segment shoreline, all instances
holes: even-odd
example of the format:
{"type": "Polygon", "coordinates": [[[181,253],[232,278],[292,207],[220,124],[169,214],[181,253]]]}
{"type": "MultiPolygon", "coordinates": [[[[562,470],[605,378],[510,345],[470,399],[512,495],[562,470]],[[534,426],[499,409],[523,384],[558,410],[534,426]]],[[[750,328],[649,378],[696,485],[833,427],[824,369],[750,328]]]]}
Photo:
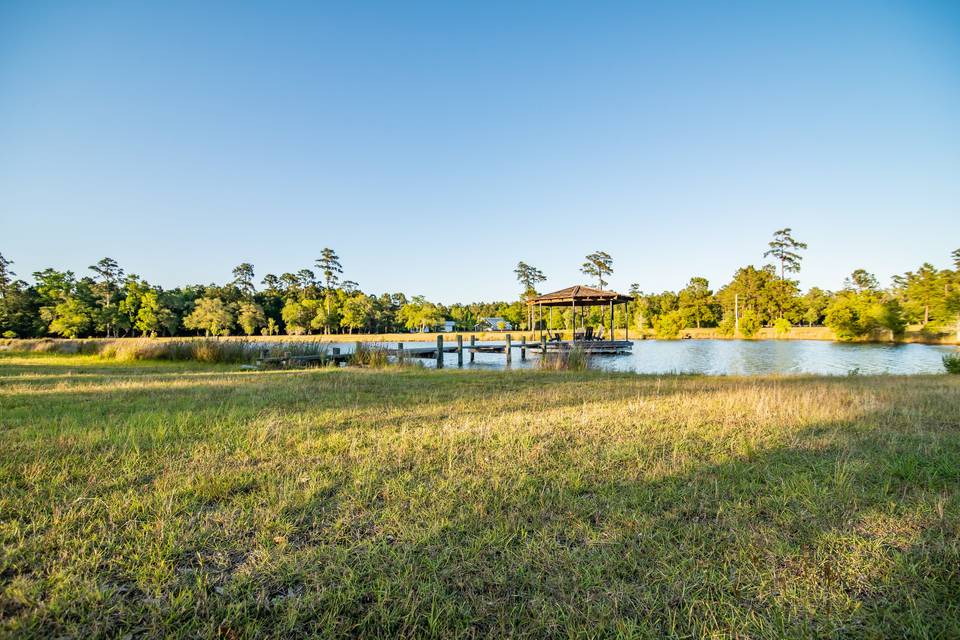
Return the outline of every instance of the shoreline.
{"type": "MultiPolygon", "coordinates": [[[[682,330],[677,338],[659,338],[650,330],[630,331],[630,340],[652,340],[673,341],[689,339],[695,340],[758,341],[822,341],[855,344],[919,344],[948,346],[960,344],[955,334],[926,334],[919,329],[909,330],[898,340],[892,337],[859,339],[848,341],[837,340],[833,331],[826,327],[794,327],[785,335],[777,335],[772,327],[761,328],[755,336],[748,338],[722,335],[716,327],[698,329],[694,328],[682,330]]],[[[253,335],[249,336],[241,335],[222,336],[216,339],[231,341],[284,342],[313,342],[336,343],[363,342],[374,343],[391,342],[416,343],[435,342],[438,336],[442,336],[445,342],[451,343],[456,341],[457,336],[462,336],[465,344],[473,337],[478,341],[503,341],[508,334],[515,343],[525,336],[529,344],[539,343],[539,333],[528,331],[493,331],[487,332],[334,334],[275,335],[271,336],[253,335]]],[[[51,337],[16,339],[0,339],[0,349],[15,349],[20,345],[25,346],[46,343],[64,344],[73,343],[86,344],[91,343],[140,340],[161,341],[178,341],[204,339],[204,336],[167,336],[154,338],[139,336],[126,337],[64,338],[51,337]]],[[[619,328],[614,335],[614,339],[626,339],[626,332],[619,328]]]]}

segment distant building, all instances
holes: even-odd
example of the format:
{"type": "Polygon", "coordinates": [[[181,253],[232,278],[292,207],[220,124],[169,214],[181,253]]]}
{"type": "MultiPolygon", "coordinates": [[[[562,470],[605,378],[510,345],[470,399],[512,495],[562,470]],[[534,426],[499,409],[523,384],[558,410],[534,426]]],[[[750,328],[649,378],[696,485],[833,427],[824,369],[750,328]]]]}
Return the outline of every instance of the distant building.
{"type": "Polygon", "coordinates": [[[481,318],[475,326],[475,331],[493,331],[512,330],[513,328],[512,324],[501,317],[489,317],[487,318],[481,318]]]}
{"type": "Polygon", "coordinates": [[[455,321],[450,320],[446,320],[443,324],[443,332],[454,332],[456,329],[456,325],[455,321]]]}

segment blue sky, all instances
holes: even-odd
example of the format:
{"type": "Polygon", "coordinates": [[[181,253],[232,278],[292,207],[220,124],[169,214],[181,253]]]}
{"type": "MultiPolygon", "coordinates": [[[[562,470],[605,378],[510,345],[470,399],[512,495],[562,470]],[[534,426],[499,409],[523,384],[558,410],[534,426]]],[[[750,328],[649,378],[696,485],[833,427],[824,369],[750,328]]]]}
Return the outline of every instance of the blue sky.
{"type": "Polygon", "coordinates": [[[615,259],[614,288],[638,282],[645,291],[679,288],[694,274],[719,287],[742,264],[759,263],[772,231],[786,225],[810,245],[800,277],[802,286],[839,287],[850,270],[863,266],[883,279],[928,260],[947,267],[951,250],[960,247],[960,2],[659,3],[455,2],[418,3],[0,2],[0,249],[21,276],[47,266],[80,270],[106,255],[161,286],[228,280],[233,265],[249,260],[261,275],[309,267],[325,245],[338,250],[347,276],[369,292],[402,291],[446,302],[515,297],[518,289],[511,271],[519,259],[537,266],[549,276],[545,291],[585,280],[578,269],[586,252],[606,249],[615,259]]]}

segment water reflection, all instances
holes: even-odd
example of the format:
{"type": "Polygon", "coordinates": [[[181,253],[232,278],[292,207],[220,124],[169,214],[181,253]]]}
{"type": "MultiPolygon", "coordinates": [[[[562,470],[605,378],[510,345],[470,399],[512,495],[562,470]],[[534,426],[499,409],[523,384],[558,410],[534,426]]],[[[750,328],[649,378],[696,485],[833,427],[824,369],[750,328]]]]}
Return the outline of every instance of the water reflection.
{"type": "MultiPolygon", "coordinates": [[[[715,375],[793,374],[798,373],[843,375],[855,370],[863,374],[891,373],[896,374],[943,373],[942,356],[956,350],[953,346],[910,344],[851,344],[822,341],[777,341],[689,340],[667,341],[648,340],[633,342],[633,352],[628,355],[594,357],[592,366],[606,370],[645,373],[695,373],[715,375]]],[[[501,369],[507,366],[503,354],[476,353],[474,363],[469,363],[469,353],[464,353],[464,367],[478,369],[501,369]]],[[[519,351],[514,349],[512,368],[536,367],[538,356],[531,348],[525,362],[520,360],[519,351]]],[[[456,353],[447,353],[444,358],[445,367],[457,367],[456,353]]],[[[345,351],[352,351],[353,343],[331,344],[345,351]]],[[[406,342],[406,347],[429,346],[429,343],[406,342]]],[[[424,359],[424,366],[435,366],[434,360],[424,359]]],[[[388,347],[395,347],[397,343],[383,343],[388,347]]]]}

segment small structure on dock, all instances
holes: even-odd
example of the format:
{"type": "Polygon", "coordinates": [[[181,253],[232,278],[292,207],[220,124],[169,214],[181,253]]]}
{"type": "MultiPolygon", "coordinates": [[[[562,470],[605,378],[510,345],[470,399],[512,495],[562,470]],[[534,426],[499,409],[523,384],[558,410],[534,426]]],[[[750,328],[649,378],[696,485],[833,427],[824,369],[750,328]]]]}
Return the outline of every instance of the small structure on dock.
{"type": "Polygon", "coordinates": [[[559,347],[576,345],[597,353],[617,353],[628,351],[632,345],[629,341],[629,303],[634,300],[632,296],[581,285],[576,285],[561,290],[527,299],[527,304],[538,312],[538,327],[542,343],[552,343],[559,347]],[[573,331],[572,340],[569,344],[559,338],[559,334],[545,335],[544,306],[548,309],[549,317],[548,333],[553,328],[553,309],[558,307],[572,309],[573,331]],[[606,323],[605,314],[601,314],[600,331],[595,333],[592,327],[587,327],[584,312],[587,307],[607,307],[609,311],[609,328],[606,323]],[[624,304],[626,333],[624,342],[615,340],[614,307],[619,304],[624,304]],[[577,312],[580,308],[580,329],[577,328],[577,312]]]}

